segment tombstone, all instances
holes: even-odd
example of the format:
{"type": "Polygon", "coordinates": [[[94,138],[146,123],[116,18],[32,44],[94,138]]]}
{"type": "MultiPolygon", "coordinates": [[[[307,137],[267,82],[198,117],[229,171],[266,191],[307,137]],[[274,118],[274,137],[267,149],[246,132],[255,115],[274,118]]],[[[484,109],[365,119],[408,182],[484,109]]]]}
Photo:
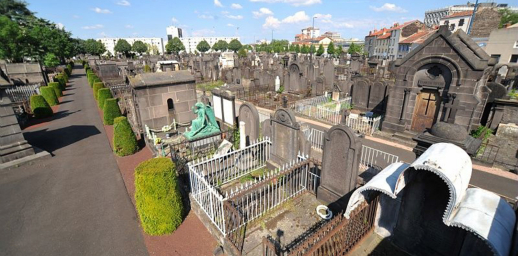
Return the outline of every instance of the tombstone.
{"type": "Polygon", "coordinates": [[[351,55],[351,61],[350,63],[351,73],[356,74],[358,74],[360,71],[361,64],[360,63],[360,55],[357,53],[355,53],[351,55]]]}
{"type": "Polygon", "coordinates": [[[244,134],[240,134],[246,139],[246,144],[249,145],[251,141],[256,141],[259,137],[259,115],[257,110],[255,106],[248,102],[243,102],[239,109],[239,121],[245,123],[245,130],[244,134]]]}
{"type": "Polygon", "coordinates": [[[343,125],[335,125],[326,132],[324,136],[324,144],[322,162],[321,184],[317,192],[317,198],[322,201],[328,204],[333,203],[344,198],[347,194],[356,188],[359,164],[359,158],[361,147],[361,143],[350,128],[343,125]]]}
{"type": "Polygon", "coordinates": [[[275,90],[276,92],[280,90],[280,80],[279,76],[276,76],[275,83],[275,90]]]}
{"type": "Polygon", "coordinates": [[[370,90],[371,86],[367,80],[358,80],[353,86],[352,97],[352,101],[356,108],[358,108],[361,110],[366,110],[368,105],[370,90]]]}
{"type": "Polygon", "coordinates": [[[325,80],[326,80],[324,76],[318,76],[316,80],[316,96],[319,96],[324,94],[325,88],[325,80]]]}
{"type": "MultiPolygon", "coordinates": [[[[233,127],[236,125],[235,120],[236,116],[235,111],[235,97],[230,91],[217,88],[212,90],[214,109],[215,116],[218,121],[225,124],[229,127],[233,127]]],[[[226,132],[225,126],[221,125],[222,130],[226,132]]]]}
{"type": "Polygon", "coordinates": [[[429,130],[425,131],[412,139],[418,143],[413,150],[417,157],[424,153],[431,145],[438,143],[444,142],[451,143],[458,146],[464,150],[471,156],[475,156],[482,142],[480,139],[476,139],[469,135],[466,130],[462,128],[462,126],[451,123],[442,122],[438,122],[429,130]]]}
{"type": "Polygon", "coordinates": [[[276,169],[286,163],[296,160],[299,149],[300,124],[296,120],[295,115],[290,109],[282,108],[278,108],[271,119],[265,120],[270,122],[272,144],[271,148],[270,159],[267,163],[267,169],[276,169]]]}
{"type": "Polygon", "coordinates": [[[381,82],[375,82],[371,88],[370,93],[368,106],[368,110],[371,111],[378,113],[384,114],[385,112],[385,108],[388,91],[388,86],[381,82]]]}
{"type": "Polygon", "coordinates": [[[302,88],[301,82],[300,79],[301,75],[301,71],[298,65],[296,64],[291,64],[290,68],[289,69],[289,91],[296,92],[301,90],[302,88]]]}

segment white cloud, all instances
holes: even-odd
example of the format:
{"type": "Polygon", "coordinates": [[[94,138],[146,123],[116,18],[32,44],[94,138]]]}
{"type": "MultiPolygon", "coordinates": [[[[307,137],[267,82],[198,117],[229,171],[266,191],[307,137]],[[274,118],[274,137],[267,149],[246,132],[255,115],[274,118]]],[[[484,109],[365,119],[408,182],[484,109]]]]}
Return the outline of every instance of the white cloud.
{"type": "Polygon", "coordinates": [[[220,1],[218,0],[214,0],[214,5],[218,7],[224,7],[220,1]]]}
{"type": "Polygon", "coordinates": [[[238,20],[243,19],[243,16],[239,15],[227,15],[226,17],[230,19],[236,19],[238,20]]]}
{"type": "Polygon", "coordinates": [[[134,27],[131,25],[126,25],[125,28],[129,29],[133,29],[134,27]]]}
{"type": "Polygon", "coordinates": [[[87,26],[83,26],[82,29],[88,30],[95,29],[99,29],[105,27],[101,24],[95,24],[97,25],[87,26]]]}
{"type": "Polygon", "coordinates": [[[249,0],[252,2],[256,2],[275,3],[285,3],[290,4],[294,6],[300,6],[305,5],[305,6],[322,3],[322,1],[320,0],[249,0]]]}
{"type": "Polygon", "coordinates": [[[64,27],[65,26],[61,23],[56,23],[56,27],[59,29],[63,29],[64,27]]]}
{"type": "Polygon", "coordinates": [[[281,22],[276,18],[272,16],[268,16],[265,20],[265,23],[263,24],[263,28],[267,29],[272,28],[278,28],[281,24],[281,22]]]}
{"type": "Polygon", "coordinates": [[[234,24],[228,23],[230,24],[227,24],[228,27],[234,27],[234,24]]]}
{"type": "Polygon", "coordinates": [[[253,14],[255,18],[258,18],[264,16],[269,16],[273,15],[273,12],[267,8],[260,8],[259,11],[253,11],[253,14]]]}
{"type": "Polygon", "coordinates": [[[210,15],[200,14],[202,15],[198,15],[198,18],[205,19],[214,19],[214,16],[210,15]]]}
{"type": "Polygon", "coordinates": [[[170,20],[174,23],[178,23],[178,20],[174,17],[170,20]]]}
{"type": "Polygon", "coordinates": [[[313,16],[314,18],[315,16],[318,20],[316,21],[323,23],[332,23],[334,22],[330,19],[332,19],[332,15],[330,14],[322,14],[318,13],[313,16]]]}
{"type": "Polygon", "coordinates": [[[339,23],[335,23],[335,27],[340,28],[353,28],[355,27],[352,23],[348,22],[341,22],[339,23]]]}
{"type": "Polygon", "coordinates": [[[404,9],[391,3],[386,3],[380,7],[370,6],[371,9],[377,12],[385,12],[383,11],[391,12],[395,12],[404,13],[408,11],[404,9]]]}
{"type": "Polygon", "coordinates": [[[232,9],[242,9],[243,8],[240,4],[232,3],[231,6],[232,9]]]}
{"type": "Polygon", "coordinates": [[[283,23],[297,23],[307,21],[309,21],[310,18],[309,17],[305,12],[306,11],[300,11],[291,16],[289,16],[282,20],[283,23]]]}
{"type": "Polygon", "coordinates": [[[126,0],[122,0],[118,2],[117,1],[117,5],[125,6],[129,6],[132,4],[128,1],[126,0]]]}
{"type": "Polygon", "coordinates": [[[102,9],[98,7],[95,8],[91,10],[95,11],[93,12],[104,14],[108,14],[113,13],[110,10],[106,9],[102,9]]]}

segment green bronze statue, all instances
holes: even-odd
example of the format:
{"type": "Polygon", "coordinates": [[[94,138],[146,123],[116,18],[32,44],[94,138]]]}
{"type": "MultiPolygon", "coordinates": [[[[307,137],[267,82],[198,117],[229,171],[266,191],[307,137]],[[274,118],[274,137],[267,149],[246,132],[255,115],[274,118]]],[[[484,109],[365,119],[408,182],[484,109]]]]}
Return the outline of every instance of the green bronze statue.
{"type": "Polygon", "coordinates": [[[187,140],[192,140],[221,132],[215,118],[214,112],[210,106],[205,106],[202,102],[197,102],[193,108],[194,113],[197,115],[197,119],[192,120],[191,124],[191,128],[183,134],[187,140]]]}

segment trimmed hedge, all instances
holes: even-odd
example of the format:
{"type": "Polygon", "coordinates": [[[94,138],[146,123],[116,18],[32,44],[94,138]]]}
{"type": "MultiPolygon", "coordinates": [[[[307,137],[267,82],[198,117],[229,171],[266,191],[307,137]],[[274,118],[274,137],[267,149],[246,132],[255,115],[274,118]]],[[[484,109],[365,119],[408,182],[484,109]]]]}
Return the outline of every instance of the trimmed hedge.
{"type": "Polygon", "coordinates": [[[135,170],[135,196],[136,206],[144,231],[150,235],[161,235],[174,232],[182,223],[184,216],[184,207],[182,201],[182,196],[180,192],[176,174],[175,166],[169,158],[160,157],[147,160],[139,164],[135,170]]]}
{"type": "Polygon", "coordinates": [[[117,99],[113,98],[111,99],[106,99],[103,108],[103,123],[106,125],[113,125],[114,121],[114,119],[121,116],[122,115],[117,102],[117,99]]]}
{"type": "Polygon", "coordinates": [[[63,95],[60,83],[58,82],[52,82],[47,85],[52,88],[53,88],[55,93],[57,97],[62,97],[63,95]]]}
{"type": "Polygon", "coordinates": [[[104,84],[101,82],[95,82],[93,86],[93,89],[94,97],[97,101],[98,97],[98,90],[104,88],[104,84]]]}
{"type": "Polygon", "coordinates": [[[114,119],[114,135],[113,142],[114,152],[119,156],[126,156],[134,154],[138,150],[138,146],[136,138],[130,125],[126,117],[122,116],[114,119]]]}
{"type": "Polygon", "coordinates": [[[65,90],[66,86],[66,83],[64,78],[61,74],[57,74],[59,75],[56,75],[54,81],[57,81],[59,84],[62,91],[65,90]]]}
{"type": "Polygon", "coordinates": [[[104,105],[106,99],[112,98],[112,95],[110,89],[106,88],[101,88],[103,89],[99,89],[97,93],[98,95],[98,107],[101,109],[103,109],[104,105]]]}
{"type": "Polygon", "coordinates": [[[49,117],[53,115],[53,111],[43,96],[39,95],[32,95],[30,99],[30,101],[31,109],[33,113],[35,118],[42,118],[49,117]]]}
{"type": "Polygon", "coordinates": [[[43,86],[41,87],[40,88],[40,92],[41,94],[50,106],[53,106],[58,104],[59,102],[56,94],[53,88],[48,86],[43,86]]]}

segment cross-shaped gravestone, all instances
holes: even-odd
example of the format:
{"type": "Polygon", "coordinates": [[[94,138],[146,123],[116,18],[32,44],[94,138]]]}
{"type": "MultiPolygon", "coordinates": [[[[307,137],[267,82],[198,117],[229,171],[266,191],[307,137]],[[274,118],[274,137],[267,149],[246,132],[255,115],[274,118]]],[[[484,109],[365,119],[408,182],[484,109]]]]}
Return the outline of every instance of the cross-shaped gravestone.
{"type": "Polygon", "coordinates": [[[454,123],[457,110],[461,110],[463,109],[459,104],[459,100],[456,100],[457,95],[455,94],[450,94],[449,100],[450,101],[443,106],[450,111],[447,112],[447,123],[454,123]]]}

